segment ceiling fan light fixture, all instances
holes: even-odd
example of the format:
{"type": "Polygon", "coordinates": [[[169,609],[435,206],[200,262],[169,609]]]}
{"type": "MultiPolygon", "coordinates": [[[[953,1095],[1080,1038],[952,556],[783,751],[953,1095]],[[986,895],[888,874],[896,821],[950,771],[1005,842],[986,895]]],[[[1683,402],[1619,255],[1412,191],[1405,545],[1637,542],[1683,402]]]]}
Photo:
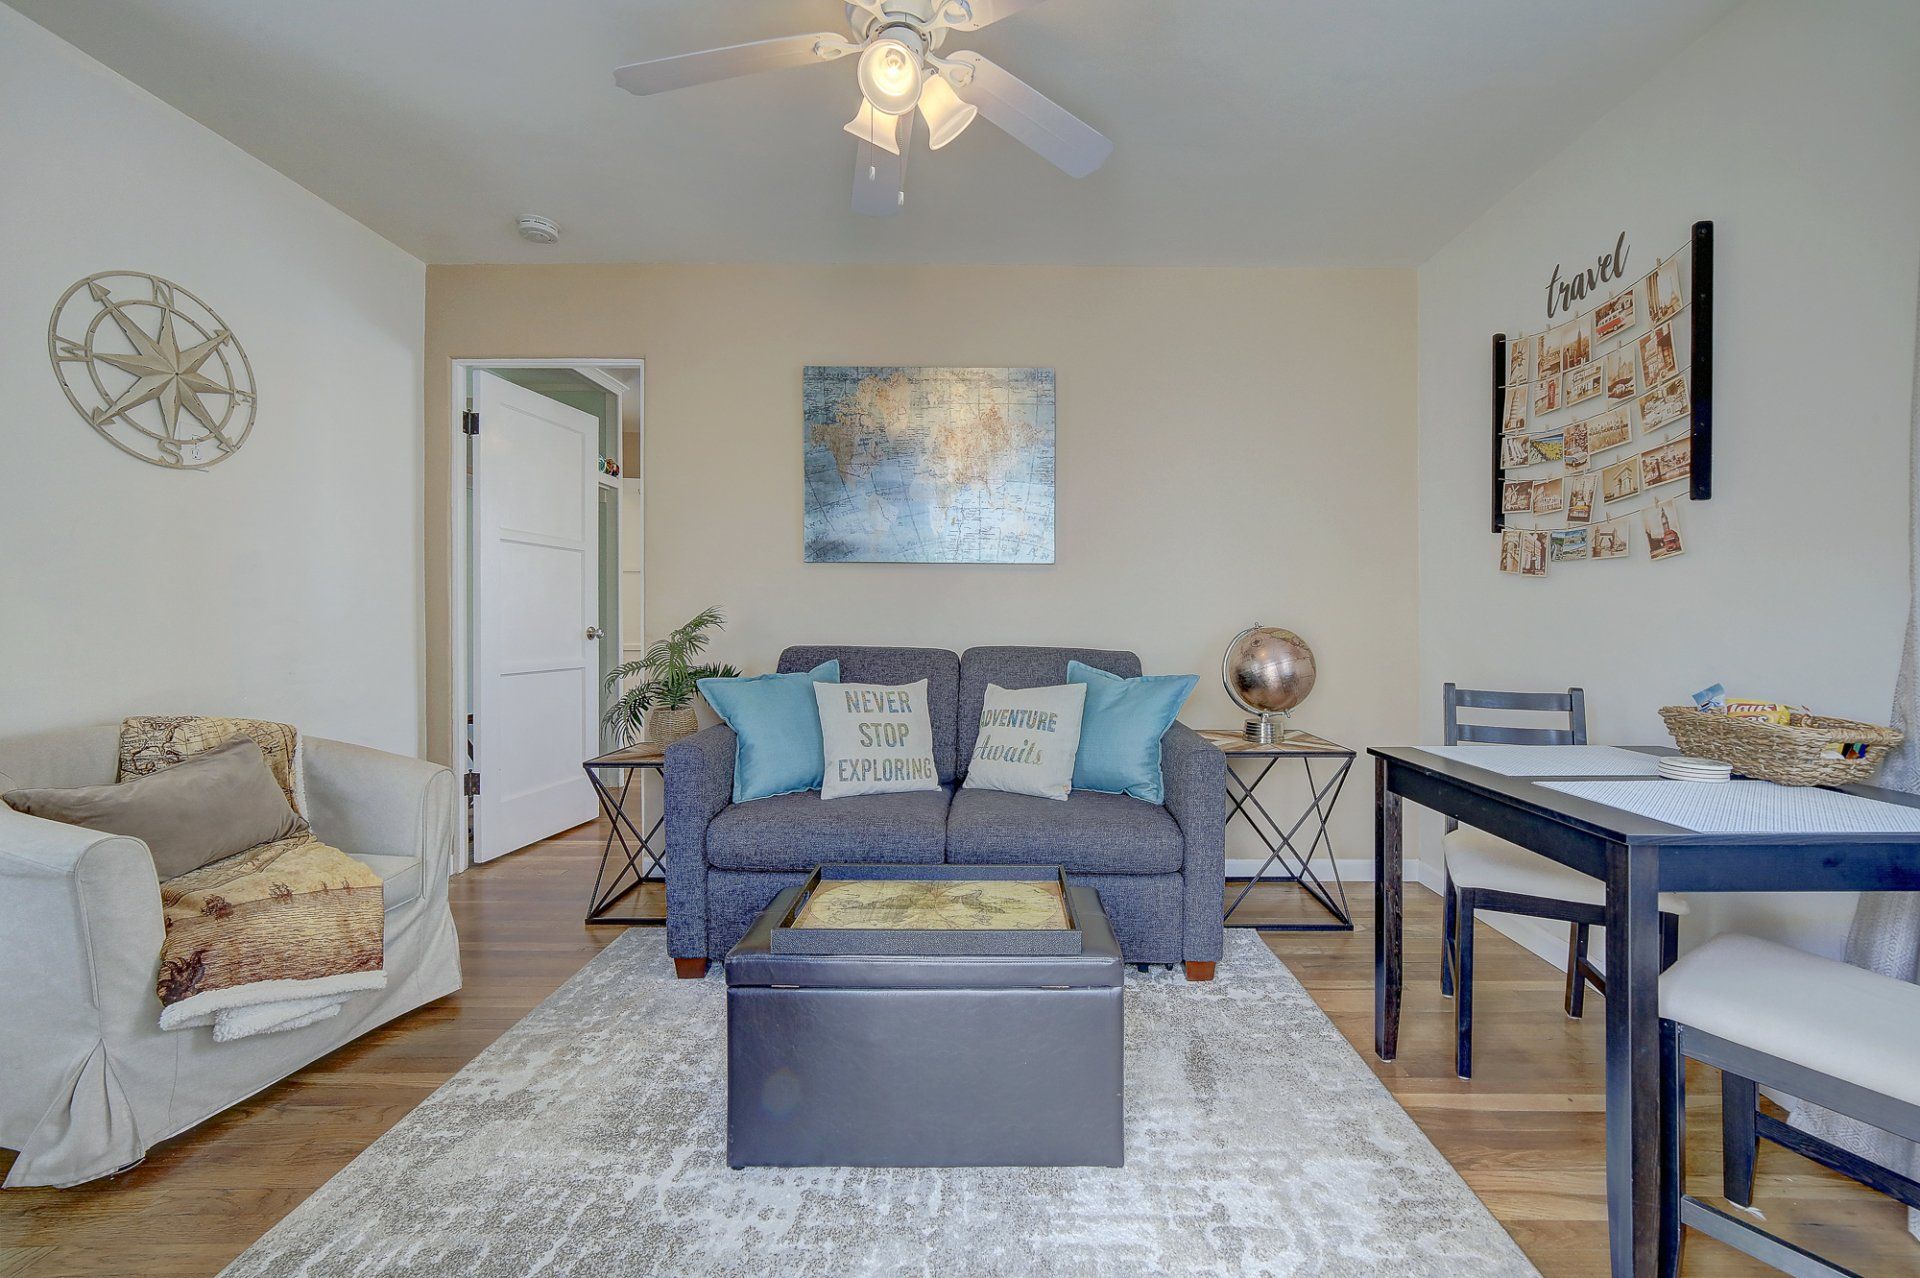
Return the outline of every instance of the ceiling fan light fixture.
{"type": "Polygon", "coordinates": [[[861,141],[883,149],[897,155],[901,153],[898,140],[898,127],[899,117],[877,111],[870,101],[863,100],[855,117],[843,126],[845,131],[861,141]]]}
{"type": "Polygon", "coordinates": [[[977,107],[962,100],[942,76],[936,75],[927,80],[919,101],[919,108],[928,125],[931,150],[940,149],[961,135],[979,114],[977,107]]]}
{"type": "Polygon", "coordinates": [[[911,27],[896,24],[884,28],[875,35],[861,55],[858,67],[858,82],[863,95],[877,112],[898,116],[911,111],[919,101],[925,81],[924,38],[911,27]]]}

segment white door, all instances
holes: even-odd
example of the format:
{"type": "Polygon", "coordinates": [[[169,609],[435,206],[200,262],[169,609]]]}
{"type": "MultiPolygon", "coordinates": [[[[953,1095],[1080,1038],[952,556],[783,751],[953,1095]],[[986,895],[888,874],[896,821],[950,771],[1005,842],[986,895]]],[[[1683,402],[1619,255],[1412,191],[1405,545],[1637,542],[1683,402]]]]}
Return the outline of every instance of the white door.
{"type": "Polygon", "coordinates": [[[479,775],[474,860],[487,861],[593,819],[597,805],[580,763],[598,753],[596,463],[599,452],[599,423],[592,415],[477,370],[470,387],[479,426],[474,449],[472,502],[475,765],[479,775]]]}

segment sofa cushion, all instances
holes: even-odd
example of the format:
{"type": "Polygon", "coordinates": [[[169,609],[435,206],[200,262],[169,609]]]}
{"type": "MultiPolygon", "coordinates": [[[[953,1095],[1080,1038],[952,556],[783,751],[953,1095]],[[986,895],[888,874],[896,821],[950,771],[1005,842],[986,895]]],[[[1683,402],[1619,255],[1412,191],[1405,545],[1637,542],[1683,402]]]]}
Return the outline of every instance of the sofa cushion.
{"type": "Polygon", "coordinates": [[[383,909],[386,915],[414,901],[420,894],[423,878],[420,858],[412,856],[380,854],[355,854],[353,858],[371,868],[382,879],[383,909]]]}
{"type": "Polygon", "coordinates": [[[933,740],[933,752],[941,785],[952,784],[960,768],[956,753],[956,714],[960,659],[955,653],[942,649],[825,645],[791,646],[782,652],[776,669],[784,674],[809,669],[828,660],[838,661],[841,682],[898,686],[914,683],[923,678],[928,681],[927,701],[933,740]]]}
{"type": "Polygon", "coordinates": [[[780,795],[726,807],[707,827],[707,853],[710,866],[733,870],[808,870],[824,862],[940,863],[944,858],[949,791],[944,788],[824,800],[818,791],[780,795]]]}
{"type": "Polygon", "coordinates": [[[962,790],[954,797],[947,825],[947,860],[953,863],[1058,865],[1070,872],[1101,874],[1157,874],[1181,870],[1185,847],[1176,824],[1165,808],[1123,795],[1075,790],[1064,802],[1035,796],[984,790],[962,790]]]}
{"type": "Polygon", "coordinates": [[[1129,651],[1023,646],[970,647],[959,659],[958,729],[958,756],[963,773],[976,745],[987,685],[1013,690],[1067,684],[1068,661],[1078,661],[1124,678],[1134,678],[1143,674],[1139,658],[1129,651]]]}

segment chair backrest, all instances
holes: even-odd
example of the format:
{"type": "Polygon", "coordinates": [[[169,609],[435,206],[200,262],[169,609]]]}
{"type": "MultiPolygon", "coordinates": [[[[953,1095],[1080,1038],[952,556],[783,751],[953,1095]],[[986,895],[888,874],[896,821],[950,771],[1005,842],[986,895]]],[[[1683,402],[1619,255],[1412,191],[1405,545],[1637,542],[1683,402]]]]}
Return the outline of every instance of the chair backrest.
{"type": "Polygon", "coordinates": [[[1010,690],[1065,684],[1068,661],[1076,661],[1124,678],[1139,678],[1143,670],[1138,656],[1130,651],[1037,646],[988,646],[968,648],[960,657],[959,720],[958,725],[959,771],[964,775],[976,744],[986,688],[991,683],[1010,690]]]}
{"type": "MultiPolygon", "coordinates": [[[[956,653],[944,649],[834,645],[791,646],[782,652],[776,669],[780,674],[807,671],[828,660],[839,660],[842,682],[887,685],[911,684],[923,678],[928,680],[928,705],[937,774],[942,784],[952,784],[960,768],[956,744],[956,726],[960,660],[956,653]]],[[[972,717],[977,722],[979,712],[977,704],[972,717]]]]}
{"type": "Polygon", "coordinates": [[[1465,689],[1448,682],[1444,687],[1444,744],[1479,743],[1550,745],[1583,745],[1587,743],[1584,690],[1574,686],[1561,693],[1519,692],[1465,689]],[[1459,711],[1463,709],[1530,712],[1565,716],[1565,727],[1516,726],[1460,722],[1459,711]]]}

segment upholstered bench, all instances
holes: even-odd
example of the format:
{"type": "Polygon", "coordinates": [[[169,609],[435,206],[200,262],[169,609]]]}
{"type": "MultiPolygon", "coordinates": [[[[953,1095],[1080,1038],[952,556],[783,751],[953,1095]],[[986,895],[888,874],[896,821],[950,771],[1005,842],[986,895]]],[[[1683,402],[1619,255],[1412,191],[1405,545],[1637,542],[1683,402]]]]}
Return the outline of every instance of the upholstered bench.
{"type": "Polygon", "coordinates": [[[1717,937],[1677,962],[1661,980],[1664,1166],[1661,1254],[1663,1274],[1677,1274],[1684,1227],[1690,1226],[1788,1273],[1841,1275],[1848,1272],[1754,1225],[1684,1193],[1685,1060],[1698,1060],[1722,1071],[1725,1197],[1739,1206],[1751,1206],[1757,1141],[1762,1136],[1886,1193],[1910,1207],[1920,1208],[1920,1184],[1757,1111],[1757,1088],[1766,1085],[1909,1139],[1920,1140],[1920,986],[1751,937],[1731,934],[1717,937]]]}

